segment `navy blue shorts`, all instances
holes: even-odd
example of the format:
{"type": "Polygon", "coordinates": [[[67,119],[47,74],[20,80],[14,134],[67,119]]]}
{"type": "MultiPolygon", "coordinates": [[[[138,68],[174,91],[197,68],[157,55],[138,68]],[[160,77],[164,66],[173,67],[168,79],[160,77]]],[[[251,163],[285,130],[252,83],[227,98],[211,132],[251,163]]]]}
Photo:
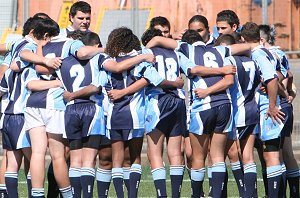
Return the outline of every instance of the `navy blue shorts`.
{"type": "Polygon", "coordinates": [[[85,148],[90,148],[94,149],[99,150],[102,137],[104,137],[105,136],[97,135],[89,135],[91,136],[84,137],[80,139],[77,139],[69,140],[69,144],[70,150],[75,150],[85,148]]]}
{"type": "Polygon", "coordinates": [[[281,109],[281,111],[285,114],[283,124],[284,122],[284,126],[282,130],[281,131],[281,137],[290,137],[292,133],[293,127],[293,118],[294,120],[293,113],[293,108],[291,105],[287,107],[281,109]]]}
{"type": "Polygon", "coordinates": [[[246,126],[242,127],[238,127],[237,129],[238,133],[238,139],[242,139],[242,140],[248,137],[249,135],[254,134],[254,132],[253,134],[255,128],[257,124],[254,124],[246,126]]]}
{"type": "Polygon", "coordinates": [[[111,140],[105,136],[102,136],[100,143],[100,149],[102,147],[106,147],[111,146],[111,140]]]}
{"type": "MultiPolygon", "coordinates": [[[[94,126],[94,125],[98,125],[103,124],[105,123],[95,122],[94,121],[96,113],[96,107],[94,103],[80,103],[78,104],[69,105],[66,107],[65,116],[65,128],[67,139],[71,140],[80,139],[87,136],[91,135],[91,130],[93,130],[94,126]]],[[[94,134],[92,135],[96,135],[98,134],[94,134]]]]}
{"type": "Polygon", "coordinates": [[[170,95],[166,94],[159,98],[159,102],[158,106],[160,111],[160,120],[156,126],[157,129],[164,133],[166,137],[171,137],[180,136],[185,134],[187,129],[187,125],[186,120],[187,120],[186,113],[186,109],[185,102],[183,99],[174,97],[170,95]]]}
{"type": "Polygon", "coordinates": [[[191,116],[190,133],[194,133],[198,135],[207,134],[211,134],[214,132],[218,132],[218,133],[231,131],[233,129],[228,129],[233,127],[232,126],[231,105],[232,104],[223,104],[204,111],[199,112],[191,113],[191,116]]]}
{"type": "Polygon", "coordinates": [[[112,140],[119,141],[127,141],[132,139],[133,138],[142,138],[144,135],[144,129],[110,129],[110,139],[112,140]]]}
{"type": "Polygon", "coordinates": [[[2,132],[3,138],[3,149],[11,150],[15,150],[24,148],[31,147],[29,133],[25,130],[24,121],[25,123],[24,116],[23,114],[10,115],[9,114],[5,115],[4,114],[4,119],[2,132]]]}

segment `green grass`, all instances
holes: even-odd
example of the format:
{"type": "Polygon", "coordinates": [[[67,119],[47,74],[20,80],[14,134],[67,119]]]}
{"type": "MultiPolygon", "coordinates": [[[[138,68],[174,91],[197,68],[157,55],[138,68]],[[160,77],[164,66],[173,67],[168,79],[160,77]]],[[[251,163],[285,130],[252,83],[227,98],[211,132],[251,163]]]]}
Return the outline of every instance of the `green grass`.
{"type": "MultiPolygon", "coordinates": [[[[143,169],[142,179],[140,184],[138,197],[156,197],[155,187],[154,186],[149,166],[144,166],[143,169]]],[[[231,171],[228,167],[229,172],[228,191],[228,197],[239,197],[238,190],[231,171]]],[[[21,171],[19,175],[19,196],[22,197],[27,197],[27,188],[25,176],[23,171],[21,171]]],[[[189,197],[191,196],[191,192],[190,183],[187,172],[185,172],[184,179],[182,186],[182,187],[181,197],[189,197]]],[[[261,173],[260,166],[258,166],[258,193],[259,197],[263,197],[264,195],[264,191],[261,173]]],[[[109,197],[116,197],[114,190],[113,184],[111,183],[109,194],[109,197]]],[[[171,193],[171,187],[170,180],[167,180],[167,188],[168,194],[170,197],[171,193]]],[[[208,180],[206,179],[204,183],[204,191],[207,195],[208,191],[208,180]]],[[[97,189],[95,185],[94,192],[94,197],[97,197],[97,189]]],[[[47,189],[47,183],[46,181],[45,185],[46,191],[47,189]]],[[[169,175],[166,177],[169,178],[169,175]]]]}

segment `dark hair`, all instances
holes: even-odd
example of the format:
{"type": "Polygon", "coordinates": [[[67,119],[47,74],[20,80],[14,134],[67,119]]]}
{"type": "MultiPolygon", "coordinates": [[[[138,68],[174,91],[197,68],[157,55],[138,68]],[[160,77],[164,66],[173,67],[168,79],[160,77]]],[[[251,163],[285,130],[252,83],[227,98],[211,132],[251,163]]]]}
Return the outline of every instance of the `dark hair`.
{"type": "Polygon", "coordinates": [[[53,37],[58,35],[60,30],[58,25],[54,20],[50,19],[45,19],[41,18],[37,17],[39,18],[34,18],[34,22],[31,24],[33,28],[33,36],[39,40],[44,38],[44,36],[47,32],[49,37],[53,37]]]}
{"type": "Polygon", "coordinates": [[[101,44],[100,38],[97,33],[93,32],[87,32],[82,36],[81,41],[82,41],[84,45],[91,46],[98,45],[98,47],[102,47],[102,42],[101,44]]]}
{"type": "Polygon", "coordinates": [[[199,41],[203,41],[203,39],[199,33],[197,31],[193,30],[188,30],[183,34],[182,39],[183,42],[187,42],[189,44],[193,44],[195,42],[199,41]]]}
{"type": "Polygon", "coordinates": [[[128,53],[132,51],[133,50],[141,50],[141,47],[140,42],[137,36],[133,34],[132,30],[126,27],[121,27],[115,29],[109,34],[107,43],[106,48],[106,52],[109,56],[113,57],[117,57],[120,53],[128,53]]]}
{"type": "Polygon", "coordinates": [[[207,30],[208,29],[209,29],[208,21],[207,18],[201,15],[195,15],[189,20],[188,25],[189,25],[194,22],[201,22],[207,30]]]}
{"type": "Polygon", "coordinates": [[[218,46],[222,44],[220,43],[225,43],[227,45],[231,45],[236,43],[236,41],[233,35],[229,34],[223,34],[219,36],[216,41],[215,40],[214,46],[218,46]]]}
{"type": "Polygon", "coordinates": [[[259,28],[257,24],[252,22],[246,22],[248,23],[244,24],[241,30],[241,35],[245,40],[247,42],[259,42],[260,40],[260,32],[259,28]]]}
{"type": "Polygon", "coordinates": [[[217,17],[216,21],[218,22],[222,21],[226,21],[232,28],[235,23],[237,26],[238,27],[240,23],[239,19],[235,12],[231,10],[223,10],[217,14],[217,17]]]}
{"type": "Polygon", "coordinates": [[[76,15],[77,11],[80,11],[84,13],[91,13],[91,8],[90,4],[86,3],[88,2],[82,1],[77,1],[79,2],[75,2],[71,7],[70,10],[69,15],[73,17],[76,15]]]}
{"type": "Polygon", "coordinates": [[[30,31],[35,27],[32,25],[33,21],[37,18],[31,17],[27,19],[23,26],[22,36],[24,37],[30,33],[30,31]]]}
{"type": "Polygon", "coordinates": [[[274,45],[276,40],[276,32],[275,27],[267,25],[259,25],[260,35],[260,37],[264,38],[270,45],[274,45]]]}
{"type": "Polygon", "coordinates": [[[86,32],[79,30],[76,30],[68,32],[67,37],[70,38],[74,39],[75,40],[82,40],[82,39],[86,33],[86,32]]]}
{"type": "Polygon", "coordinates": [[[33,17],[34,18],[39,17],[44,19],[48,18],[46,19],[52,19],[49,17],[50,16],[45,13],[39,12],[40,13],[36,13],[33,17]]]}
{"type": "Polygon", "coordinates": [[[141,38],[142,43],[145,47],[147,44],[153,37],[158,36],[163,36],[161,30],[156,29],[152,27],[151,29],[151,27],[147,29],[143,34],[141,38]]]}
{"type": "Polygon", "coordinates": [[[170,31],[170,23],[167,18],[166,18],[162,16],[157,16],[159,17],[155,17],[151,19],[150,24],[150,28],[154,28],[154,26],[159,25],[163,27],[166,26],[169,28],[170,31]]]}

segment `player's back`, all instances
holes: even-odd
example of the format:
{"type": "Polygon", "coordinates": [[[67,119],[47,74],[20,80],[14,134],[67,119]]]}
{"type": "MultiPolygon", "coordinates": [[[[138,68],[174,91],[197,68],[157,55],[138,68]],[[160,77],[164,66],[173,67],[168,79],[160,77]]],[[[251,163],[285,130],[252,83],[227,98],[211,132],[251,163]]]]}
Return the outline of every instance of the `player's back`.
{"type": "MultiPolygon", "coordinates": [[[[171,81],[175,81],[179,76],[180,78],[180,65],[185,63],[181,62],[178,54],[175,50],[167,49],[159,47],[153,47],[153,48],[145,50],[145,53],[151,53],[155,56],[156,60],[156,64],[154,65],[159,74],[163,79],[171,81]]],[[[165,94],[169,94],[179,98],[185,99],[184,90],[182,89],[162,89],[158,87],[148,86],[150,87],[146,90],[146,94],[156,95],[165,94]]]]}
{"type": "Polygon", "coordinates": [[[233,110],[235,117],[235,123],[237,127],[240,127],[257,123],[258,121],[258,107],[255,99],[255,95],[258,86],[260,82],[260,75],[259,70],[254,61],[248,57],[242,56],[232,56],[227,58],[225,63],[235,65],[237,68],[237,72],[235,76],[235,80],[234,84],[230,89],[231,98],[232,102],[233,110]]]}
{"type": "MultiPolygon", "coordinates": [[[[179,50],[184,54],[197,65],[201,65],[206,67],[210,67],[214,68],[223,67],[224,63],[224,59],[230,55],[228,48],[220,46],[214,47],[206,47],[203,42],[198,42],[191,45],[186,43],[182,43],[179,50]]],[[[192,97],[194,101],[192,107],[193,111],[203,111],[222,104],[230,103],[229,95],[226,90],[224,91],[218,92],[210,95],[203,99],[197,98],[193,92],[193,97],[192,97]]],[[[196,88],[200,88],[205,89],[215,84],[219,81],[223,79],[223,76],[193,76],[192,79],[193,79],[191,89],[192,90],[196,88]]]]}

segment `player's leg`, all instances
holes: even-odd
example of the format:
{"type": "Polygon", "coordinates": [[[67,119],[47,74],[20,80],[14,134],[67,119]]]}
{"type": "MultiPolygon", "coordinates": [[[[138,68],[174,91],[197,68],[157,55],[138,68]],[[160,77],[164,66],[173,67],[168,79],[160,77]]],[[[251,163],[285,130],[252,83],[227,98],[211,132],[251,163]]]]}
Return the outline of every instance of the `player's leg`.
{"type": "Polygon", "coordinates": [[[101,144],[100,148],[98,152],[99,160],[99,166],[97,170],[96,177],[97,181],[98,197],[101,198],[107,198],[110,184],[112,175],[112,154],[111,143],[109,139],[103,136],[101,140],[101,144]]]}
{"type": "Polygon", "coordinates": [[[95,176],[95,170],[96,156],[97,156],[100,145],[101,137],[100,135],[91,135],[84,138],[83,139],[82,160],[81,177],[80,179],[84,198],[92,198],[93,196],[93,191],[95,176]]]}
{"type": "Polygon", "coordinates": [[[22,150],[24,157],[24,170],[25,176],[27,179],[27,187],[28,195],[31,195],[32,186],[31,181],[30,165],[31,153],[31,148],[26,148],[22,149],[22,150]]]}
{"type": "MultiPolygon", "coordinates": [[[[123,184],[124,173],[123,169],[124,153],[124,141],[122,140],[113,140],[112,138],[112,163],[113,161],[112,175],[113,183],[116,191],[117,197],[124,197],[123,184]]],[[[115,133],[111,131],[111,135],[115,133]]]]}
{"type": "Polygon", "coordinates": [[[257,172],[256,165],[254,159],[254,151],[255,135],[251,133],[254,129],[254,125],[238,128],[239,136],[239,141],[241,150],[243,166],[244,168],[244,187],[245,191],[244,193],[244,197],[257,197],[257,172]]]}
{"type": "Polygon", "coordinates": [[[192,193],[192,197],[200,197],[201,193],[201,190],[204,179],[205,173],[205,160],[207,155],[207,151],[209,142],[209,136],[208,134],[198,135],[193,133],[189,133],[191,134],[189,135],[192,148],[192,160],[191,179],[192,193]]]}
{"type": "Polygon", "coordinates": [[[80,198],[81,196],[81,192],[82,188],[81,183],[81,177],[82,157],[83,155],[82,150],[83,146],[82,144],[82,140],[80,139],[78,140],[71,140],[69,144],[70,146],[70,160],[69,177],[71,185],[73,196],[75,198],[80,198]]]}
{"type": "Polygon", "coordinates": [[[0,195],[5,198],[6,196],[7,198],[7,192],[5,183],[5,179],[6,165],[7,161],[6,154],[6,149],[3,149],[2,158],[0,169],[0,195]]]}
{"type": "Polygon", "coordinates": [[[129,141],[126,141],[124,146],[124,153],[123,170],[123,180],[128,193],[130,192],[130,171],[131,163],[130,156],[129,141]]]}
{"type": "Polygon", "coordinates": [[[267,170],[268,190],[268,196],[271,197],[278,197],[280,185],[281,185],[281,173],[282,167],[280,163],[279,148],[280,150],[280,137],[278,138],[264,141],[264,151],[263,156],[266,163],[267,170]]]}
{"type": "Polygon", "coordinates": [[[162,154],[163,145],[165,136],[160,130],[156,129],[153,130],[153,131],[147,134],[147,153],[151,168],[152,175],[154,182],[157,194],[157,197],[167,197],[166,184],[166,172],[163,161],[162,154]]]}
{"type": "Polygon", "coordinates": [[[131,198],[137,197],[138,193],[138,189],[142,173],[141,160],[141,154],[144,136],[143,135],[144,130],[142,130],[141,135],[142,133],[142,137],[140,137],[134,138],[129,141],[129,146],[131,162],[130,173],[130,192],[129,194],[131,198]]]}
{"type": "MultiPolygon", "coordinates": [[[[239,150],[237,146],[237,142],[235,138],[228,138],[226,146],[226,151],[224,152],[228,154],[227,155],[230,161],[231,167],[236,183],[238,187],[240,197],[243,197],[244,189],[244,185],[243,183],[244,179],[244,175],[242,170],[241,163],[239,157],[239,150]]],[[[232,133],[234,133],[233,131],[232,133]]],[[[227,186],[226,187],[227,189],[227,186]]]]}
{"type": "Polygon", "coordinates": [[[257,136],[255,136],[255,143],[254,145],[257,150],[257,151],[261,165],[263,181],[264,185],[265,192],[265,196],[268,196],[268,187],[267,174],[267,170],[266,163],[263,156],[263,143],[259,137],[257,136]]]}
{"type": "Polygon", "coordinates": [[[23,153],[21,149],[16,150],[12,150],[8,149],[7,152],[7,166],[5,174],[5,180],[8,196],[10,198],[18,197],[18,173],[21,163],[22,163],[23,153]]]}

